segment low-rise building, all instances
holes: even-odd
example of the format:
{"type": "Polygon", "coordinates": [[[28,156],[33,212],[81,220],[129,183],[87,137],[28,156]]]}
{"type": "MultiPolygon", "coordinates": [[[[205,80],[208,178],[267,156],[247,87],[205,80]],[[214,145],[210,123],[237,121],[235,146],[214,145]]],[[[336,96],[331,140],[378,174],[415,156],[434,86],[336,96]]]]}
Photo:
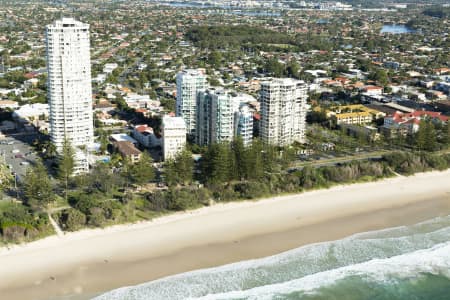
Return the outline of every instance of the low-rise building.
{"type": "Polygon", "coordinates": [[[124,97],[124,99],[125,101],[129,107],[136,109],[142,108],[146,108],[152,104],[152,102],[149,95],[140,95],[131,93],[124,97]]]}
{"type": "Polygon", "coordinates": [[[437,82],[436,88],[437,90],[442,91],[448,95],[450,95],[450,82],[439,82],[438,84],[437,82]]]}
{"type": "Polygon", "coordinates": [[[149,126],[145,124],[143,125],[139,125],[135,126],[132,133],[134,138],[143,146],[147,148],[161,146],[161,139],[155,136],[153,128],[149,127],[149,126]]]}
{"type": "Polygon", "coordinates": [[[18,109],[13,112],[13,117],[18,120],[24,122],[41,118],[43,119],[47,119],[49,115],[49,105],[47,104],[36,103],[34,104],[26,104],[22,106],[18,109]]]}
{"type": "Polygon", "coordinates": [[[379,135],[378,130],[376,127],[365,125],[364,126],[349,124],[342,124],[342,128],[345,130],[348,135],[351,135],[358,138],[361,137],[365,139],[370,142],[378,140],[380,137],[380,133],[379,135]]]}
{"type": "Polygon", "coordinates": [[[382,129],[384,132],[391,136],[393,136],[398,133],[403,135],[416,133],[420,127],[420,121],[427,118],[436,123],[444,123],[449,121],[449,117],[443,115],[439,112],[423,111],[414,111],[410,113],[403,113],[398,111],[391,115],[384,118],[384,123],[382,129]]]}
{"type": "Polygon", "coordinates": [[[17,101],[7,100],[0,100],[0,109],[18,109],[19,107],[19,105],[17,101]]]}
{"type": "Polygon", "coordinates": [[[368,95],[382,95],[383,91],[383,87],[377,86],[366,86],[362,88],[363,92],[367,94],[368,95]]]}
{"type": "Polygon", "coordinates": [[[103,68],[103,73],[110,74],[117,68],[118,68],[118,64],[116,63],[106,63],[103,68]]]}
{"type": "Polygon", "coordinates": [[[123,141],[129,142],[134,145],[137,146],[138,142],[130,136],[126,134],[122,133],[117,133],[119,134],[114,134],[110,135],[110,138],[111,142],[115,143],[120,142],[125,142],[123,141]]]}
{"type": "Polygon", "coordinates": [[[380,111],[366,107],[363,105],[348,105],[346,106],[338,106],[330,109],[327,113],[327,117],[335,117],[338,125],[343,124],[356,124],[360,125],[370,123],[374,120],[385,116],[386,114],[380,111]]]}
{"type": "Polygon", "coordinates": [[[84,151],[78,148],[75,148],[74,159],[74,164],[73,175],[78,175],[89,172],[89,169],[88,156],[84,151]]]}
{"type": "Polygon", "coordinates": [[[135,163],[139,161],[141,156],[142,152],[135,147],[134,144],[128,141],[119,141],[114,143],[114,145],[116,149],[124,159],[129,159],[131,163],[135,163]]]}

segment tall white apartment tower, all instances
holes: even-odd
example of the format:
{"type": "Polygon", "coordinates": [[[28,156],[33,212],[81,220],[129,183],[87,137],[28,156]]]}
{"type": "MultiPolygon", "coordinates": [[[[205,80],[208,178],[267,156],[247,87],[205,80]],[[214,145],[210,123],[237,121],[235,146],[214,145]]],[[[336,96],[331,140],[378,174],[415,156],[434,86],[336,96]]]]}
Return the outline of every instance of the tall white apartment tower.
{"type": "Polygon", "coordinates": [[[176,111],[176,116],[181,117],[185,120],[187,133],[192,136],[195,136],[196,126],[196,101],[197,93],[206,89],[207,85],[206,76],[199,70],[192,69],[188,69],[178,73],[176,78],[177,88],[176,111]]]}
{"type": "Polygon", "coordinates": [[[233,126],[234,117],[232,95],[227,90],[210,88],[197,94],[197,118],[196,143],[200,145],[208,145],[213,143],[217,143],[231,141],[233,138],[234,124],[233,126]]]}
{"type": "Polygon", "coordinates": [[[273,79],[269,81],[261,83],[260,97],[261,107],[261,113],[260,134],[262,141],[272,145],[285,146],[289,145],[296,141],[303,143],[305,142],[306,123],[307,103],[306,105],[307,95],[307,85],[302,81],[286,78],[284,79],[273,79]]]}
{"type": "Polygon", "coordinates": [[[63,142],[66,137],[74,147],[87,146],[93,144],[93,122],[91,76],[89,26],[71,18],[63,18],[47,26],[46,33],[47,66],[48,72],[48,88],[50,131],[51,139],[58,151],[62,149],[63,142]]]}

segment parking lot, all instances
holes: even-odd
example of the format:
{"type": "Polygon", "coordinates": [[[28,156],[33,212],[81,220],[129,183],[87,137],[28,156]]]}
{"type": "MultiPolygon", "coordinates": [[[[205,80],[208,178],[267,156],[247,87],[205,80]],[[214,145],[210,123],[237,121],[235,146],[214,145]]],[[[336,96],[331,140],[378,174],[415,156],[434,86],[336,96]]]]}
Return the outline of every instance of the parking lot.
{"type": "Polygon", "coordinates": [[[11,172],[15,172],[17,175],[17,179],[18,181],[22,180],[26,173],[27,169],[35,163],[37,156],[33,149],[30,145],[32,140],[35,138],[36,134],[30,134],[28,135],[12,136],[8,136],[0,140],[0,158],[10,168],[11,172]]]}

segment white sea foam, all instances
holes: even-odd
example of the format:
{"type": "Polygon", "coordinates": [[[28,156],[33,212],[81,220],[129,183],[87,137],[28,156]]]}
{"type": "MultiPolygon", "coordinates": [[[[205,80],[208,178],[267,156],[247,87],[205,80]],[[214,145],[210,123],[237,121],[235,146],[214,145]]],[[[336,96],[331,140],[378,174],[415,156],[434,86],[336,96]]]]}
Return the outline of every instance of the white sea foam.
{"type": "Polygon", "coordinates": [[[395,275],[395,278],[403,278],[414,277],[421,273],[437,274],[444,275],[450,278],[450,242],[437,245],[429,249],[419,250],[414,252],[385,259],[375,259],[364,263],[353,265],[305,276],[305,277],[277,284],[262,286],[243,291],[235,291],[217,294],[211,294],[203,297],[187,298],[190,299],[205,300],[254,299],[264,300],[265,299],[272,299],[277,296],[294,292],[310,292],[324,286],[330,285],[339,280],[352,276],[356,276],[381,282],[391,280],[395,275]]]}
{"type": "MultiPolygon", "coordinates": [[[[314,289],[321,285],[330,283],[353,273],[377,276],[384,274],[389,274],[389,265],[393,271],[403,268],[394,265],[398,263],[405,266],[407,274],[421,270],[433,273],[441,270],[441,266],[449,266],[439,261],[443,247],[450,256],[450,249],[447,243],[450,239],[450,215],[411,226],[406,226],[358,234],[341,240],[308,245],[276,255],[261,259],[244,261],[215,268],[205,269],[172,276],[136,286],[118,289],[97,297],[96,300],[133,299],[150,299],[154,300],[163,299],[232,299],[234,294],[240,299],[248,297],[252,298],[253,293],[258,296],[253,299],[260,299],[267,294],[270,299],[271,290],[277,291],[302,290],[314,289]],[[418,258],[418,264],[414,265],[411,259],[408,263],[408,257],[418,258]],[[426,270],[427,265],[432,268],[426,270]]],[[[450,257],[447,256],[447,262],[450,262],[450,257]]]]}

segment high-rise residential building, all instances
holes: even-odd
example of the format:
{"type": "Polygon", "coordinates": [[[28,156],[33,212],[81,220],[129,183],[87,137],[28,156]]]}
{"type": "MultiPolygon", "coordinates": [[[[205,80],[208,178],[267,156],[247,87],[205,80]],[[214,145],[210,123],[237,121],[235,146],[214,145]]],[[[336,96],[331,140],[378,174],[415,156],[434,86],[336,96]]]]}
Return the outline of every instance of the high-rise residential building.
{"type": "Polygon", "coordinates": [[[229,141],[233,139],[234,124],[233,97],[230,92],[222,89],[215,89],[211,88],[204,91],[198,92],[197,99],[197,127],[195,137],[196,143],[200,145],[205,145],[222,142],[229,141]]]}
{"type": "Polygon", "coordinates": [[[162,120],[162,137],[163,159],[165,160],[174,158],[175,156],[183,150],[186,144],[186,125],[184,120],[180,117],[175,117],[165,116],[162,120]]]}
{"type": "Polygon", "coordinates": [[[176,79],[177,87],[176,110],[176,116],[181,117],[185,120],[186,124],[187,133],[192,136],[195,136],[196,127],[196,101],[197,93],[206,89],[207,85],[206,76],[199,70],[192,69],[188,69],[178,73],[176,79]]]}
{"type": "Polygon", "coordinates": [[[62,148],[63,143],[66,138],[73,147],[87,147],[93,143],[93,121],[90,52],[89,25],[82,23],[71,18],[63,18],[47,26],[46,31],[47,64],[48,74],[48,90],[50,133],[51,139],[59,152],[62,148]]]}
{"type": "Polygon", "coordinates": [[[253,133],[253,112],[247,104],[242,104],[239,108],[235,113],[235,136],[241,137],[244,145],[247,146],[252,143],[253,133]]]}
{"type": "Polygon", "coordinates": [[[286,78],[283,79],[274,79],[261,83],[260,97],[261,107],[261,115],[260,134],[262,141],[272,145],[286,146],[291,144],[295,141],[305,143],[306,122],[307,104],[306,105],[307,95],[307,86],[303,81],[286,78]]]}

